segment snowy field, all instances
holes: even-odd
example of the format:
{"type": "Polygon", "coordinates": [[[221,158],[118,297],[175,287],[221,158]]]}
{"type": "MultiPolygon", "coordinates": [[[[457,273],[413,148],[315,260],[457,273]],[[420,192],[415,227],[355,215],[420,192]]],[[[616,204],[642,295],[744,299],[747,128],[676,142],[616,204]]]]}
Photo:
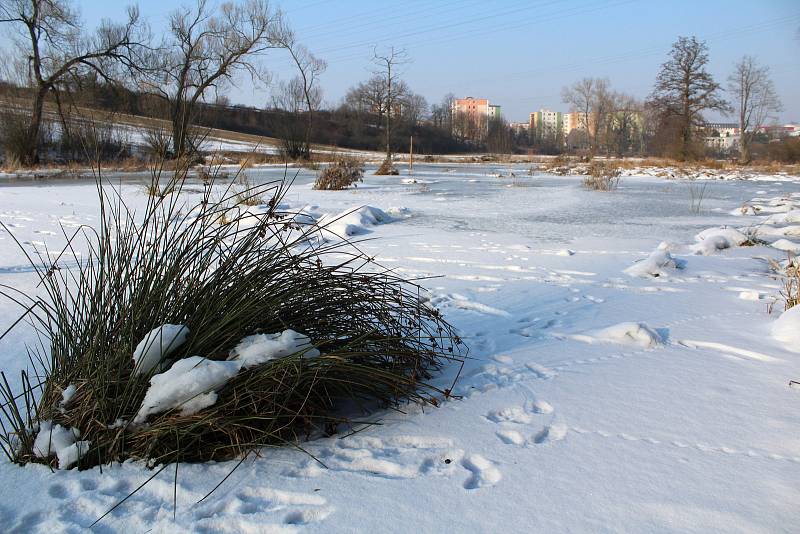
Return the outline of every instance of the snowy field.
{"type": "MultiPolygon", "coordinates": [[[[800,379],[800,321],[773,328],[783,308],[776,279],[766,258],[786,260],[787,250],[800,249],[800,179],[708,181],[699,213],[691,211],[689,183],[652,177],[624,177],[619,190],[607,193],[584,191],[579,177],[528,176],[525,167],[478,165],[420,165],[395,177],[368,176],[356,189],[332,193],[311,190],[313,174],[302,170],[285,201],[318,217],[371,205],[340,220],[335,229],[368,239],[360,246],[384,265],[408,277],[423,278],[431,300],[457,328],[470,348],[470,357],[454,392],[464,397],[438,407],[374,415],[381,422],[347,438],[322,439],[303,445],[326,466],[293,449],[266,450],[259,459],[248,459],[214,494],[197,504],[233,467],[233,463],[179,465],[176,517],[173,521],[173,468],[167,469],[92,529],[97,532],[487,532],[797,532],[800,506],[800,389],[789,388],[790,379],[800,379]],[[739,246],[745,237],[762,239],[769,245],[739,246]]],[[[80,532],[153,474],[136,462],[88,471],[52,471],[41,465],[16,466],[0,460],[0,524],[5,532],[80,532]]],[[[93,182],[0,182],[0,218],[26,247],[59,254],[64,243],[59,231],[98,221],[93,182]]],[[[0,230],[0,283],[33,293],[37,282],[9,235],[0,230]]],[[[34,342],[33,331],[19,327],[0,344],[0,368],[14,381],[25,364],[24,342],[34,342]]],[[[118,176],[126,198],[135,206],[146,201],[140,177],[118,176]]],[[[19,315],[12,302],[0,301],[0,333],[19,315]]],[[[283,176],[280,167],[247,170],[254,182],[283,176]]],[[[457,369],[449,368],[435,382],[448,388],[457,369]]]]}

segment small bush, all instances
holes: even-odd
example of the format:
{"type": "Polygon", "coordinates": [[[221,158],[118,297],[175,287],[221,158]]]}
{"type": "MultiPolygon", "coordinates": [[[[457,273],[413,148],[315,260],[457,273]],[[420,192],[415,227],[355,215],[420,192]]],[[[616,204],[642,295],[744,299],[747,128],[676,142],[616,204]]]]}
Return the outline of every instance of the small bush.
{"type": "Polygon", "coordinates": [[[387,157],[382,163],[378,169],[376,170],[375,175],[399,175],[399,171],[393,166],[391,159],[387,157]]]}
{"type": "Polygon", "coordinates": [[[599,191],[609,191],[613,190],[618,186],[620,179],[620,172],[619,168],[612,164],[606,162],[592,161],[589,166],[588,175],[584,180],[583,184],[587,189],[599,191]]]}
{"type": "Polygon", "coordinates": [[[314,184],[314,189],[323,190],[340,190],[345,189],[356,183],[363,180],[364,166],[363,162],[354,157],[341,155],[334,162],[323,170],[317,178],[314,184]]]}

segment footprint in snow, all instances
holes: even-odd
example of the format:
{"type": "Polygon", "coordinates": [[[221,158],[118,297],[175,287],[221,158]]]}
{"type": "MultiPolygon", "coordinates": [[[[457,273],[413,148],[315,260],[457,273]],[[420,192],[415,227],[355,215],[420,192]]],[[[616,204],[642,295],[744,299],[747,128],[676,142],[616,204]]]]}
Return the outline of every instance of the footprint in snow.
{"type": "Polygon", "coordinates": [[[463,459],[462,464],[471,474],[469,478],[464,483],[464,488],[470,490],[477,489],[483,487],[490,487],[496,485],[502,478],[501,472],[495,467],[493,463],[482,456],[478,454],[473,454],[463,459]]]}

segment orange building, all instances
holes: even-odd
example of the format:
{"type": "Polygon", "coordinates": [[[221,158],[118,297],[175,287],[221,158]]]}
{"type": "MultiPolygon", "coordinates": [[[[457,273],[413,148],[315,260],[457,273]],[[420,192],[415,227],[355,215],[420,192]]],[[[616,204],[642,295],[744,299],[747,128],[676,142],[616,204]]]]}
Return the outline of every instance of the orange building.
{"type": "Polygon", "coordinates": [[[489,116],[490,112],[490,105],[488,99],[477,99],[468,96],[464,98],[455,100],[453,106],[453,111],[456,113],[463,113],[472,117],[484,116],[483,117],[489,116]]]}

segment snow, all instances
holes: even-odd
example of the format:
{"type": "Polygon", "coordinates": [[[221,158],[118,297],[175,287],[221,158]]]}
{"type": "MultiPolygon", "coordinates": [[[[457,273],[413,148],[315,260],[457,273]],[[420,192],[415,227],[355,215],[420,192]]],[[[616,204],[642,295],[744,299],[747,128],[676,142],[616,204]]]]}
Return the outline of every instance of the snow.
{"type": "Polygon", "coordinates": [[[324,215],[317,222],[324,239],[330,241],[349,238],[349,237],[362,235],[370,232],[369,227],[390,223],[396,219],[380,209],[372,206],[363,206],[356,209],[350,209],[334,215],[324,215]]]}
{"type": "MultiPolygon", "coordinates": [[[[233,470],[237,461],[179,464],[177,483],[170,465],[94,527],[101,532],[567,532],[784,532],[796,525],[800,464],[798,393],[788,382],[799,379],[797,341],[796,312],[785,312],[771,262],[788,265],[787,252],[758,242],[692,256],[695,235],[709,229],[732,229],[772,244],[780,238],[795,242],[793,223],[770,218],[800,209],[800,179],[786,175],[709,181],[701,213],[692,213],[685,182],[654,177],[630,175],[611,196],[584,190],[580,177],[527,176],[527,165],[415,164],[413,178],[433,182],[423,187],[400,183],[407,175],[373,178],[371,165],[357,190],[313,191],[314,172],[301,170],[281,209],[307,213],[306,223],[370,205],[393,217],[391,224],[362,225],[371,239],[358,244],[384,268],[418,281],[428,290],[420,295],[439,306],[471,350],[463,366],[445,366],[432,385],[454,393],[437,408],[406,405],[397,410],[358,415],[360,420],[381,424],[355,426],[356,433],[301,443],[305,453],[292,447],[265,449],[233,470]],[[624,271],[650,257],[662,241],[680,269],[662,266],[665,276],[629,276],[624,271]],[[513,173],[534,187],[511,187],[491,175],[513,173]],[[404,217],[393,212],[392,206],[407,207],[404,217]],[[221,486],[204,501],[197,503],[223,479],[221,486]]],[[[0,517],[9,532],[80,532],[156,473],[141,460],[86,470],[52,471],[43,465],[19,466],[0,460],[0,517]]],[[[0,218],[29,253],[42,241],[66,269],[78,261],[60,231],[98,225],[93,182],[38,180],[0,184],[0,218]]],[[[7,232],[0,230],[0,283],[37,295],[37,278],[7,232]]],[[[24,345],[38,343],[35,330],[22,322],[0,341],[0,366],[15,389],[28,362],[24,345]]],[[[139,211],[145,202],[139,177],[113,174],[108,180],[121,185],[127,203],[139,211]]],[[[282,176],[284,168],[248,168],[249,179],[259,184],[282,176]]],[[[0,298],[0,333],[11,325],[21,310],[0,298]]],[[[210,402],[216,385],[198,393],[210,402]]],[[[96,423],[124,428],[125,420],[96,423]]],[[[184,193],[186,201],[200,199],[200,193],[184,193]]],[[[215,363],[240,367],[241,360],[215,363]]]]}
{"type": "Polygon", "coordinates": [[[34,441],[33,452],[38,458],[47,458],[54,455],[58,458],[58,469],[67,469],[78,462],[89,449],[91,441],[80,441],[80,431],[73,428],[65,428],[58,424],[53,425],[51,421],[44,421],[39,425],[39,430],[34,441]]]}
{"type": "Polygon", "coordinates": [[[585,334],[580,334],[572,336],[576,340],[583,341],[588,343],[601,342],[615,343],[625,345],[629,345],[644,348],[654,348],[663,343],[662,336],[657,332],[644,323],[628,322],[624,322],[601,329],[591,331],[585,334]]]}
{"type": "Polygon", "coordinates": [[[140,408],[133,421],[134,425],[144,423],[149,415],[156,414],[179,408],[182,415],[191,415],[214,404],[217,399],[216,389],[222,386],[230,379],[238,373],[241,368],[241,362],[213,361],[196,355],[175,362],[168,371],[151,376],[150,385],[140,408]]]}
{"type": "Polygon", "coordinates": [[[748,237],[738,230],[731,228],[709,228],[696,235],[695,239],[698,243],[691,248],[695,254],[709,255],[721,250],[739,246],[747,241],[748,237]]]}
{"type": "Polygon", "coordinates": [[[773,324],[771,330],[773,338],[783,343],[786,349],[790,351],[800,353],[800,306],[795,306],[783,312],[777,320],[773,324]]]}
{"type": "Polygon", "coordinates": [[[65,388],[62,393],[62,399],[59,406],[63,409],[68,405],[76,393],[77,391],[77,387],[75,384],[71,384],[65,388]]]}
{"type": "Polygon", "coordinates": [[[147,375],[159,366],[167,356],[172,353],[185,342],[189,333],[188,327],[181,325],[164,324],[150,331],[137,345],[134,351],[133,356],[135,367],[134,373],[147,375]]]}
{"type": "Polygon", "coordinates": [[[231,350],[229,360],[240,362],[244,368],[260,365],[269,361],[301,352],[304,357],[309,358],[319,356],[320,352],[314,348],[309,337],[288,329],[278,334],[258,334],[245,337],[231,350]]]}
{"type": "Polygon", "coordinates": [[[682,264],[677,261],[670,253],[668,249],[669,245],[665,243],[661,243],[657,249],[655,250],[645,259],[636,263],[623,271],[628,275],[636,277],[655,277],[668,276],[670,270],[679,268],[682,264]]]}

